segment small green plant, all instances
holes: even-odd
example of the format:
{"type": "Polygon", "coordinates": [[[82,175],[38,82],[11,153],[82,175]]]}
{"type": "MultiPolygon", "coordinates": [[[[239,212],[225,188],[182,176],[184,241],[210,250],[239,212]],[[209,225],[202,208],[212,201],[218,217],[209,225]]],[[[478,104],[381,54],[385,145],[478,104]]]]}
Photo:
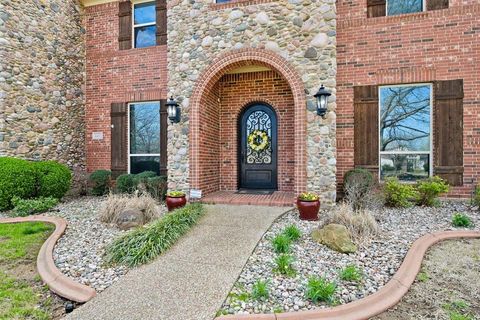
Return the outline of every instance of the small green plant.
{"type": "Polygon", "coordinates": [[[235,303],[239,301],[242,302],[246,302],[249,300],[250,296],[247,292],[241,292],[237,293],[231,293],[227,296],[230,298],[231,303],[235,303]]]}
{"type": "Polygon", "coordinates": [[[290,238],[283,234],[277,234],[272,240],[272,245],[274,250],[277,254],[290,252],[291,241],[290,238]]]}
{"type": "Polygon", "coordinates": [[[462,300],[457,300],[450,303],[447,303],[442,306],[443,308],[448,314],[450,320],[474,320],[475,318],[471,315],[469,311],[470,305],[466,302],[462,300]]]}
{"type": "Polygon", "coordinates": [[[413,185],[401,183],[399,181],[397,178],[387,178],[384,186],[385,200],[387,205],[393,207],[411,207],[418,197],[418,193],[413,185]]]}
{"type": "Polygon", "coordinates": [[[314,303],[318,303],[318,302],[322,301],[330,303],[334,301],[334,295],[337,289],[336,284],[327,280],[323,277],[311,276],[308,281],[306,291],[306,297],[314,303]]]}
{"type": "Polygon", "coordinates": [[[167,196],[172,197],[181,197],[185,196],[185,193],[181,191],[178,191],[174,190],[176,191],[171,191],[167,193],[167,196]]]}
{"type": "Polygon", "coordinates": [[[283,234],[287,237],[292,241],[295,241],[301,238],[302,234],[301,230],[295,225],[294,226],[293,224],[288,226],[283,230],[283,234]]]}
{"type": "Polygon", "coordinates": [[[420,282],[425,282],[429,280],[430,278],[428,274],[424,271],[420,271],[422,272],[419,272],[417,276],[417,280],[420,282]]]}
{"type": "Polygon", "coordinates": [[[95,171],[90,175],[89,180],[93,185],[92,190],[92,194],[97,196],[101,196],[106,194],[109,192],[111,184],[111,172],[108,170],[99,170],[95,171]]]}
{"type": "Polygon", "coordinates": [[[285,275],[290,277],[295,275],[296,271],[293,265],[294,261],[294,259],[291,255],[285,254],[280,254],[275,260],[276,267],[274,268],[274,272],[285,275]]]}
{"type": "Polygon", "coordinates": [[[435,176],[430,178],[419,181],[416,186],[419,195],[418,200],[418,204],[426,206],[437,206],[440,204],[437,198],[439,195],[445,193],[449,191],[449,187],[448,183],[444,180],[437,176],[435,176]]]}
{"type": "Polygon", "coordinates": [[[346,281],[359,282],[361,281],[363,277],[363,273],[362,272],[359,268],[354,265],[347,265],[346,267],[340,270],[339,275],[340,279],[346,281]]]}
{"type": "Polygon", "coordinates": [[[470,217],[463,213],[455,213],[452,217],[452,224],[454,227],[458,227],[469,228],[473,226],[473,223],[470,217]]]}
{"type": "Polygon", "coordinates": [[[195,203],[176,210],[160,219],[144,227],[135,229],[122,235],[106,247],[106,263],[112,263],[123,264],[132,267],[140,265],[151,261],[167,250],[197,222],[203,214],[204,210],[201,204],[195,203]]]}
{"type": "Polygon", "coordinates": [[[273,313],[277,314],[281,313],[285,312],[284,311],[283,307],[279,306],[275,306],[273,309],[273,313]]]}
{"type": "Polygon", "coordinates": [[[135,175],[135,181],[137,185],[140,183],[146,183],[149,178],[152,178],[157,176],[156,172],[150,171],[145,171],[135,175]]]}
{"type": "Polygon", "coordinates": [[[42,197],[34,199],[21,199],[17,197],[13,197],[12,202],[14,206],[13,213],[17,216],[26,216],[34,214],[41,213],[45,212],[52,208],[58,204],[58,199],[51,197],[42,197]]]}
{"type": "Polygon", "coordinates": [[[305,193],[301,193],[298,197],[299,200],[304,201],[315,201],[319,200],[319,196],[317,194],[309,192],[303,192],[305,193]]]}
{"type": "Polygon", "coordinates": [[[258,280],[253,284],[251,296],[256,300],[258,301],[263,300],[267,300],[269,297],[269,285],[268,281],[258,280]]]}

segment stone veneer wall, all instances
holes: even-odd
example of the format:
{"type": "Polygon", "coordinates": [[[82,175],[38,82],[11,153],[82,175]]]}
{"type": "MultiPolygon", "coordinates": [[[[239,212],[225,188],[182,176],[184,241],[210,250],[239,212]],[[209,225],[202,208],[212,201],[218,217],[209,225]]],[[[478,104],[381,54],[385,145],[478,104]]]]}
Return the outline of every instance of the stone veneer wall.
{"type": "Polygon", "coordinates": [[[84,106],[85,57],[83,19],[82,7],[77,0],[35,0],[27,1],[1,0],[0,5],[0,156],[12,156],[30,159],[54,159],[66,164],[76,171],[84,171],[85,163],[84,106]]]}
{"type": "Polygon", "coordinates": [[[169,2],[168,21],[168,87],[181,103],[183,116],[180,124],[169,127],[169,188],[189,189],[189,169],[188,148],[189,102],[195,85],[212,60],[220,55],[242,48],[258,48],[272,51],[285,58],[301,76],[307,91],[307,137],[305,142],[307,146],[307,189],[321,194],[324,203],[332,203],[335,198],[335,173],[336,169],[335,148],[335,121],[336,29],[335,0],[310,1],[312,0],[268,1],[260,0],[222,4],[216,4],[209,0],[199,0],[194,2],[187,0],[169,2]],[[325,120],[316,115],[313,95],[322,83],[333,92],[330,101],[330,111],[325,120]]]}

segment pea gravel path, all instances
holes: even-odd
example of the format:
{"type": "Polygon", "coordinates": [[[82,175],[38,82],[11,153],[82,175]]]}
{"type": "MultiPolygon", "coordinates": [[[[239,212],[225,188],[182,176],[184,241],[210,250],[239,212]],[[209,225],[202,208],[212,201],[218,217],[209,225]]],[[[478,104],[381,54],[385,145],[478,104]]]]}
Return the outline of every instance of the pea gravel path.
{"type": "Polygon", "coordinates": [[[214,206],[206,206],[206,214],[195,227],[165,254],[152,263],[132,270],[109,288],[89,302],[68,315],[66,319],[119,319],[126,320],[133,319],[192,320],[213,319],[217,311],[221,306],[258,242],[274,220],[289,209],[270,207],[218,205],[214,206]]]}

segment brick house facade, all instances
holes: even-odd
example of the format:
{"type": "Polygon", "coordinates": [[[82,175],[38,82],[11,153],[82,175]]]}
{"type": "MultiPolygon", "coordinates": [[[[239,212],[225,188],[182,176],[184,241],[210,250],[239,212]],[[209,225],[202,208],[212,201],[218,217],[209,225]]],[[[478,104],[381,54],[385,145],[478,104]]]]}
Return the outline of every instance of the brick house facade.
{"type": "MultiPolygon", "coordinates": [[[[225,190],[236,191],[241,185],[241,151],[239,147],[241,115],[252,105],[265,105],[274,110],[278,132],[277,143],[276,190],[297,193],[307,190],[319,193],[324,204],[332,204],[341,188],[345,172],[355,167],[366,167],[378,175],[381,166],[389,167],[389,162],[379,165],[378,140],[372,139],[377,163],[361,163],[360,147],[355,145],[355,125],[361,131],[354,112],[367,104],[353,92],[376,92],[369,105],[379,105],[378,89],[383,86],[421,84],[431,87],[431,120],[429,166],[422,162],[427,172],[461,179],[449,194],[456,197],[468,197],[477,181],[479,167],[477,156],[480,133],[478,129],[479,117],[480,86],[478,61],[480,52],[479,26],[480,6],[476,0],[448,0],[448,8],[384,17],[368,17],[373,4],[381,1],[362,0],[291,1],[235,1],[218,4],[208,0],[191,2],[172,1],[157,7],[157,20],[164,5],[168,16],[168,43],[141,48],[124,48],[122,2],[113,1],[84,0],[86,36],[86,144],[88,171],[116,168],[121,172],[129,171],[128,145],[117,150],[123,155],[115,155],[112,146],[112,133],[120,135],[112,126],[112,104],[123,104],[126,111],[131,103],[158,101],[163,106],[167,97],[174,96],[178,101],[182,112],[180,122],[168,125],[168,131],[163,134],[167,140],[167,150],[160,151],[165,157],[170,189],[200,189],[205,194],[225,190]],[[462,80],[461,107],[463,113],[461,135],[455,134],[456,143],[461,140],[459,154],[452,165],[440,159],[445,143],[435,124],[438,106],[442,98],[440,88],[451,88],[450,83],[440,82],[462,80]],[[317,116],[314,95],[322,83],[330,90],[329,110],[324,118],[317,116]],[[113,166],[116,156],[123,160],[113,166]]],[[[127,131],[122,130],[122,138],[115,145],[129,142],[127,131]]]]}

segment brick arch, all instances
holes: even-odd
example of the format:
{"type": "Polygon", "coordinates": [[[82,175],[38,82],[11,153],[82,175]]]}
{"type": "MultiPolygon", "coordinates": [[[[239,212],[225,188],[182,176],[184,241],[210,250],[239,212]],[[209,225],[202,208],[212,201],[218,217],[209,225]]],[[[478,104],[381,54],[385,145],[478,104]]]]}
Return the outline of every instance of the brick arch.
{"type": "MultiPolygon", "coordinates": [[[[201,74],[193,90],[190,102],[190,117],[189,134],[190,146],[189,150],[190,162],[190,181],[191,188],[197,189],[202,187],[200,164],[201,159],[200,150],[201,143],[200,116],[202,109],[202,100],[213,91],[222,76],[232,70],[249,65],[262,65],[272,69],[279,73],[287,82],[293,94],[294,108],[294,124],[295,130],[294,134],[295,168],[294,176],[295,182],[295,192],[298,193],[306,190],[306,101],[304,84],[300,76],[289,62],[282,57],[270,51],[262,49],[240,49],[223,54],[214,60],[201,74]]],[[[262,101],[254,96],[251,101],[246,98],[245,105],[253,101],[262,101]]]]}

